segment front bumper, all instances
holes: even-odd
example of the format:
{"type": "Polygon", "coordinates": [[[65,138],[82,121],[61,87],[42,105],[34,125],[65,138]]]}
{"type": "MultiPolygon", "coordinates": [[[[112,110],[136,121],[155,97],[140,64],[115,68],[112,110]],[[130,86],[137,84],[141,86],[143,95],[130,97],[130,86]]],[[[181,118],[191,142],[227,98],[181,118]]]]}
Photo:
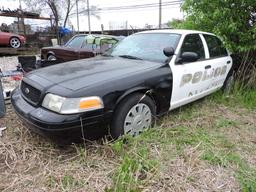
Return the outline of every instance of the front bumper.
{"type": "Polygon", "coordinates": [[[96,139],[101,137],[108,133],[108,125],[110,121],[111,116],[111,112],[106,113],[102,110],[98,110],[79,114],[64,115],[53,112],[41,107],[34,107],[22,98],[19,88],[13,91],[11,98],[11,101],[14,109],[23,122],[34,132],[47,137],[59,143],[60,142],[68,143],[71,142],[81,141],[81,139],[96,139]]]}

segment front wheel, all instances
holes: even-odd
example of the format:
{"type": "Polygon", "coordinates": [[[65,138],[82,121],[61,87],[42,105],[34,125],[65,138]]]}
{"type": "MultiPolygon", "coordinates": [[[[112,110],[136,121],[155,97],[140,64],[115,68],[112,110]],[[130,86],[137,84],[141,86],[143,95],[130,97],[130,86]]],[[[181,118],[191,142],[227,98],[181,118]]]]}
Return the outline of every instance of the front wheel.
{"type": "Polygon", "coordinates": [[[9,42],[10,46],[13,48],[19,48],[21,45],[21,40],[20,42],[19,38],[15,37],[12,37],[9,42]]]}
{"type": "Polygon", "coordinates": [[[152,123],[154,122],[154,118],[156,114],[156,108],[155,104],[151,98],[145,95],[141,94],[136,94],[126,97],[117,108],[114,113],[114,115],[111,126],[111,136],[115,139],[122,135],[127,134],[134,136],[138,135],[146,129],[151,127],[152,123]]]}

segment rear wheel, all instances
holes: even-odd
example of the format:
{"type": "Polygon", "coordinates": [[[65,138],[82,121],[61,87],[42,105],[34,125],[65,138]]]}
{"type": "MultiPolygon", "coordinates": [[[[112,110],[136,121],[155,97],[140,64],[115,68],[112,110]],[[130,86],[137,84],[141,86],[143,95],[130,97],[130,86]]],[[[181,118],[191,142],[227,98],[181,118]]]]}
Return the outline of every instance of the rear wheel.
{"type": "Polygon", "coordinates": [[[9,42],[10,46],[13,48],[19,48],[21,45],[21,40],[20,42],[19,38],[15,37],[12,37],[9,42]]]}
{"type": "Polygon", "coordinates": [[[155,104],[150,97],[146,96],[142,94],[134,94],[124,99],[120,105],[117,108],[114,113],[114,117],[112,121],[111,128],[111,136],[116,139],[117,138],[122,135],[127,134],[134,136],[138,135],[146,129],[151,127],[152,123],[154,122],[154,118],[156,114],[156,108],[155,104]]]}
{"type": "Polygon", "coordinates": [[[232,71],[227,77],[223,85],[222,90],[225,94],[230,94],[234,86],[235,81],[234,80],[234,76],[232,71]]]}
{"type": "Polygon", "coordinates": [[[50,54],[47,58],[47,60],[52,61],[58,60],[57,59],[54,55],[50,54]]]}

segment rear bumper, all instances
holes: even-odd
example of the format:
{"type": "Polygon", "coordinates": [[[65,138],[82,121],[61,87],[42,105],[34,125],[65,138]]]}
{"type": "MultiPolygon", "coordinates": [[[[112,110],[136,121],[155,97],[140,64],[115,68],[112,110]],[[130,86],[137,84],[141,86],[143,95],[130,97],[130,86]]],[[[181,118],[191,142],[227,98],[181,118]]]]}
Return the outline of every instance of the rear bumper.
{"type": "Polygon", "coordinates": [[[82,138],[87,139],[96,139],[101,137],[107,134],[108,126],[111,117],[111,113],[106,113],[102,110],[99,110],[80,114],[64,115],[55,113],[41,107],[35,107],[30,104],[22,98],[22,97],[18,88],[12,92],[11,100],[13,107],[15,111],[21,119],[32,131],[49,138],[57,142],[65,143],[69,142],[73,142],[81,140],[82,138]]]}

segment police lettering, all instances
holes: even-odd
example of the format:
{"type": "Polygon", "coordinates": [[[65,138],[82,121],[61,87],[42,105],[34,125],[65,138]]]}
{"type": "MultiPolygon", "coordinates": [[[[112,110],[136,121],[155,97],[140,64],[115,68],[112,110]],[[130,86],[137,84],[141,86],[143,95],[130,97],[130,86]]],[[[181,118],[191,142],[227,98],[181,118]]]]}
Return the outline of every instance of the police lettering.
{"type": "Polygon", "coordinates": [[[185,74],[183,75],[181,80],[180,87],[184,87],[183,86],[190,83],[195,84],[201,81],[204,81],[210,79],[214,77],[215,78],[222,75],[226,74],[227,68],[227,66],[222,66],[224,67],[219,67],[215,69],[213,69],[202,71],[195,72],[194,74],[185,74]]]}

